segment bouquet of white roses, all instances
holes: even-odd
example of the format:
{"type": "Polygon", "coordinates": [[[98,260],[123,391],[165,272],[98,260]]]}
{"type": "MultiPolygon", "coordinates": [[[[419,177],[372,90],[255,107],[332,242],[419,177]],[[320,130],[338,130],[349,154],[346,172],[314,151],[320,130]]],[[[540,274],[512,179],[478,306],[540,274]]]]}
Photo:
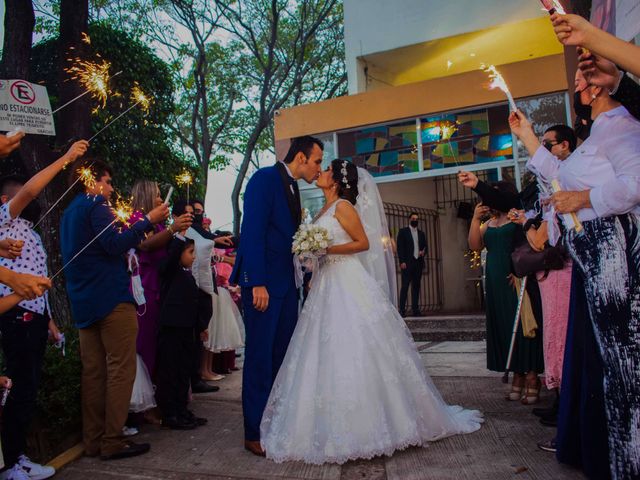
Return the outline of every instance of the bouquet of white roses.
{"type": "Polygon", "coordinates": [[[325,254],[331,240],[328,231],[324,228],[320,226],[312,224],[301,224],[293,238],[292,252],[296,255],[305,258],[321,256],[325,254]]]}

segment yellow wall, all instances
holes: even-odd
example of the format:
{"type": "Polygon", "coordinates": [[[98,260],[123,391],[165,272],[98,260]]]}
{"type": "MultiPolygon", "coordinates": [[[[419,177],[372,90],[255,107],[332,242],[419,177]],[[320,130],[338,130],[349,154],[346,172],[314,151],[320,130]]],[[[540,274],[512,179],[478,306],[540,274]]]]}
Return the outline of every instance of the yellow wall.
{"type": "MultiPolygon", "coordinates": [[[[488,76],[483,72],[478,70],[453,76],[433,79],[406,85],[337,98],[313,104],[303,105],[281,110],[275,117],[275,141],[303,135],[325,133],[422,115],[505,101],[505,95],[499,90],[487,90],[488,76]]],[[[560,54],[499,66],[499,68],[515,98],[537,95],[567,89],[567,83],[564,56],[560,54]]]]}

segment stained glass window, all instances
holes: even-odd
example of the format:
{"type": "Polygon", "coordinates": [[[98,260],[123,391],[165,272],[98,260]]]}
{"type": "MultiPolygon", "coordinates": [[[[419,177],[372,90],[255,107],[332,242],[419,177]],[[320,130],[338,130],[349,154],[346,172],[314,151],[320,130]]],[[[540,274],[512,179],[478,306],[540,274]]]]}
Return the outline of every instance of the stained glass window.
{"type": "Polygon", "coordinates": [[[424,170],[507,160],[513,158],[512,138],[508,125],[508,109],[505,105],[470,111],[445,114],[421,118],[421,132],[424,166],[424,170]]]}
{"type": "Polygon", "coordinates": [[[374,176],[413,172],[419,172],[416,121],[411,120],[387,125],[363,128],[353,131],[338,134],[338,144],[340,157],[350,161],[358,166],[367,168],[374,176]]]}

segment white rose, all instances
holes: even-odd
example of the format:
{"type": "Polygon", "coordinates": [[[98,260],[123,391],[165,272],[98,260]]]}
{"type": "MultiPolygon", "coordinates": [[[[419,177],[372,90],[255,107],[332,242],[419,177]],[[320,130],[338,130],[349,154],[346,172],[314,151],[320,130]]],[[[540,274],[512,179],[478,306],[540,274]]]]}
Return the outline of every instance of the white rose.
{"type": "Polygon", "coordinates": [[[322,249],[326,249],[328,247],[328,243],[325,241],[320,241],[320,248],[322,249]]]}
{"type": "Polygon", "coordinates": [[[323,240],[323,235],[320,233],[318,233],[314,235],[314,240],[318,242],[322,240],[323,240]]]}
{"type": "Polygon", "coordinates": [[[308,250],[309,246],[309,242],[305,241],[303,241],[300,246],[300,248],[304,251],[308,250]]]}

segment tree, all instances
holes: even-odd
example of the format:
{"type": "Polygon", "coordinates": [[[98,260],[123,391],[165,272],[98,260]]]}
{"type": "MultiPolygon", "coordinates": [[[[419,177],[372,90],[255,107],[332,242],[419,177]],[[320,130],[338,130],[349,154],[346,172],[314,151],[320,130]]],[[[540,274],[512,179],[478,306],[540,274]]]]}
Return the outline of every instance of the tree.
{"type": "Polygon", "coordinates": [[[241,90],[244,109],[240,112],[249,119],[242,143],[243,158],[240,164],[232,195],[234,219],[234,232],[238,234],[241,220],[240,198],[245,178],[258,149],[267,142],[273,145],[273,116],[277,110],[301,103],[326,99],[345,93],[346,75],[344,63],[343,24],[342,4],[337,0],[299,0],[294,2],[287,0],[214,0],[220,12],[219,27],[232,36],[231,47],[236,53],[236,72],[241,81],[241,90]]]}
{"type": "MultiPolygon", "coordinates": [[[[0,74],[4,78],[30,78],[30,61],[32,37],[35,24],[35,18],[32,1],[11,0],[5,2],[5,33],[0,74]]],[[[88,9],[87,0],[60,0],[60,13],[66,15],[61,27],[61,42],[67,46],[72,46],[76,37],[86,30],[87,14],[88,9]]],[[[46,166],[55,158],[57,152],[51,150],[45,138],[30,134],[23,142],[20,153],[22,166],[26,174],[32,175],[46,166]]],[[[49,254],[49,269],[54,272],[61,266],[57,230],[62,210],[56,207],[42,223],[43,241],[45,248],[49,254]]],[[[88,105],[84,102],[78,102],[71,111],[64,112],[59,118],[59,123],[65,126],[58,131],[64,135],[87,132],[88,124],[82,121],[88,113],[88,105]],[[70,120],[74,114],[78,116],[70,120]]],[[[51,304],[54,316],[64,321],[71,319],[69,306],[62,282],[56,281],[50,295],[51,304]]],[[[58,198],[63,188],[63,180],[59,177],[44,191],[38,200],[41,206],[50,205],[58,198]]],[[[65,85],[62,89],[62,102],[69,99],[77,92],[77,88],[65,85]]],[[[62,72],[64,66],[58,63],[56,72],[62,72]]],[[[82,53],[82,45],[76,45],[78,51],[82,53]]],[[[59,74],[58,81],[63,76],[59,74]]]]}
{"type": "MultiPolygon", "coordinates": [[[[135,108],[105,130],[92,143],[92,153],[106,160],[115,167],[115,186],[124,194],[138,178],[156,179],[161,183],[172,183],[175,176],[186,168],[195,171],[189,162],[179,155],[174,142],[165,126],[170,123],[174,110],[174,86],[170,69],[150,48],[123,32],[114,29],[103,22],[89,25],[90,49],[87,58],[94,60],[106,60],[111,62],[111,73],[123,72],[111,79],[112,94],[107,100],[105,108],[100,108],[94,103],[95,110],[90,125],[93,133],[97,132],[131,105],[130,93],[133,85],[137,84],[153,100],[148,113],[139,108],[135,108]]],[[[33,47],[33,81],[50,84],[54,74],[53,70],[61,51],[58,38],[53,38],[33,47]]],[[[60,103],[55,84],[49,91],[54,106],[60,103]]],[[[194,194],[201,194],[203,190],[195,185],[192,189],[194,194]]]]}
{"type": "Polygon", "coordinates": [[[169,58],[175,84],[178,88],[176,108],[167,127],[177,138],[184,155],[191,157],[198,166],[198,182],[206,190],[209,169],[224,167],[229,161],[221,145],[230,145],[234,109],[237,96],[234,79],[227,75],[228,53],[215,37],[218,14],[214,4],[205,0],[117,0],[110,2],[102,2],[100,8],[96,7],[95,15],[114,21],[122,28],[137,33],[169,58]],[[188,34],[188,40],[184,39],[185,35],[177,35],[178,30],[188,34]]]}

